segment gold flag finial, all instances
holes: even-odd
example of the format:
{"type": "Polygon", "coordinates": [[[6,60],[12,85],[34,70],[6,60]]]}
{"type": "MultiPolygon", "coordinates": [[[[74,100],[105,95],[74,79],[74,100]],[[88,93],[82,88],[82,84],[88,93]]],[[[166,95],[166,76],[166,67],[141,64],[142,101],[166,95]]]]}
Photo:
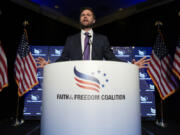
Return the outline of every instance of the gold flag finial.
{"type": "Polygon", "coordinates": [[[155,26],[162,26],[164,24],[160,21],[156,21],[155,24],[155,26]]]}
{"type": "Polygon", "coordinates": [[[23,23],[23,25],[25,28],[28,24],[29,26],[29,23],[26,19],[23,23]]]}
{"type": "Polygon", "coordinates": [[[180,16],[180,10],[178,13],[178,16],[180,16]]]}

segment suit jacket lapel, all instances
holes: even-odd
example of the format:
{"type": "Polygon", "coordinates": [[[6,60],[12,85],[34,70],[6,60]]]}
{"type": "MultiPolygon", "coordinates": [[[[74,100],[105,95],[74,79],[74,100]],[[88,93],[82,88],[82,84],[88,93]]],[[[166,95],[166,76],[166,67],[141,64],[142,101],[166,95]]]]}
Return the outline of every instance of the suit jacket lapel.
{"type": "Polygon", "coordinates": [[[80,33],[76,36],[78,36],[76,46],[77,44],[76,48],[77,47],[78,52],[76,52],[78,56],[78,57],[82,59],[82,53],[81,40],[81,33],[80,33]]]}
{"type": "Polygon", "coordinates": [[[95,33],[94,33],[93,37],[92,48],[92,60],[96,59],[96,53],[95,53],[97,45],[97,37],[95,33]]]}

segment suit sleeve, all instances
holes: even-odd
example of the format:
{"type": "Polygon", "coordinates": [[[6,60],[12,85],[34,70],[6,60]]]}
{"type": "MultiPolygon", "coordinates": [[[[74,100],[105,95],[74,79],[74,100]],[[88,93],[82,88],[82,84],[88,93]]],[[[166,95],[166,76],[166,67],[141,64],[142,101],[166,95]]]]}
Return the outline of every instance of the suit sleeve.
{"type": "Polygon", "coordinates": [[[70,45],[71,41],[70,43],[70,38],[68,37],[65,43],[64,48],[62,54],[56,61],[57,62],[63,61],[67,61],[70,60],[69,55],[70,45]]]}
{"type": "Polygon", "coordinates": [[[105,35],[104,38],[104,56],[106,60],[110,60],[115,61],[126,62],[122,60],[117,58],[114,54],[111,48],[110,49],[110,44],[108,39],[105,35]]]}

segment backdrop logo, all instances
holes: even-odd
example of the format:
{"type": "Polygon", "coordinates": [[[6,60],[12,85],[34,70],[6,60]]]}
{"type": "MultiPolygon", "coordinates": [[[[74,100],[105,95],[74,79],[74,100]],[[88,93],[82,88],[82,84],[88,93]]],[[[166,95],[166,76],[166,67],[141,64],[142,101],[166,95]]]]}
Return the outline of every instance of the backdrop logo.
{"type": "Polygon", "coordinates": [[[109,80],[105,78],[107,77],[106,73],[101,72],[100,70],[93,72],[91,72],[91,75],[89,75],[85,73],[83,73],[77,70],[75,66],[74,68],[74,72],[75,76],[74,78],[76,82],[76,85],[81,88],[83,89],[97,91],[95,92],[100,92],[100,89],[105,87],[105,84],[108,83],[109,80]]]}
{"type": "Polygon", "coordinates": [[[138,50],[138,54],[141,56],[145,56],[146,53],[145,50],[141,51],[143,50],[138,50]]]}

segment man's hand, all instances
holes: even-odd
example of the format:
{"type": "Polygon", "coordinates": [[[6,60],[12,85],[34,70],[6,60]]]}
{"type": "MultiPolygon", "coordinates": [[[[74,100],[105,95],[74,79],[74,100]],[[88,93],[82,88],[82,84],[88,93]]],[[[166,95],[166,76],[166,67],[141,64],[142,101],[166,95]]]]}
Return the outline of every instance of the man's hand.
{"type": "Polygon", "coordinates": [[[133,59],[132,63],[136,65],[141,69],[142,68],[148,68],[149,61],[152,59],[146,59],[146,57],[145,57],[141,58],[141,59],[137,61],[134,59],[133,59]]]}
{"type": "Polygon", "coordinates": [[[39,57],[34,60],[36,60],[37,68],[42,68],[46,65],[50,63],[50,60],[46,61],[43,57],[39,57]]]}

